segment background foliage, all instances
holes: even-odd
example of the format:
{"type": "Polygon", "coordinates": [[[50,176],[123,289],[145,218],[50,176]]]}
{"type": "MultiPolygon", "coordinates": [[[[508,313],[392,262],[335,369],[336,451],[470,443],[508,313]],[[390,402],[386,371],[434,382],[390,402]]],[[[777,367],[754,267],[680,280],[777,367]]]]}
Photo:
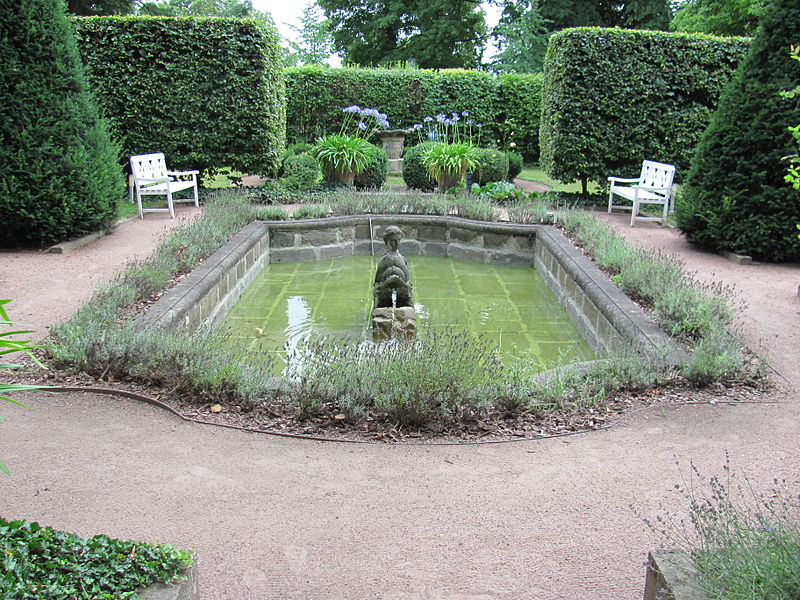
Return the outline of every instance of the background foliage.
{"type": "Polygon", "coordinates": [[[112,121],[115,132],[122,138],[125,155],[164,152],[172,169],[194,168],[208,173],[225,166],[245,173],[269,173],[277,168],[285,137],[284,87],[276,32],[254,21],[223,18],[88,17],[75,19],[81,53],[102,109],[112,121]]]}
{"type": "Polygon", "coordinates": [[[400,61],[410,61],[422,68],[479,67],[482,50],[486,37],[486,27],[479,0],[364,0],[357,2],[346,0],[318,0],[332,28],[335,48],[341,52],[348,64],[367,66],[379,66],[400,61]]]}
{"type": "Polygon", "coordinates": [[[100,230],[110,225],[116,217],[117,202],[124,194],[122,173],[118,167],[119,149],[111,140],[106,122],[100,118],[97,106],[86,81],[74,37],[65,13],[63,0],[30,0],[18,3],[6,3],[0,24],[0,195],[4,246],[31,245],[46,245],[100,230]]]}
{"type": "MultiPolygon", "coordinates": [[[[494,77],[487,73],[459,70],[436,71],[413,69],[382,69],[299,67],[285,70],[287,94],[287,140],[291,143],[312,141],[318,137],[340,129],[345,116],[341,108],[355,104],[374,107],[387,114],[391,129],[411,127],[414,123],[421,123],[424,117],[438,114],[468,111],[470,119],[481,124],[480,145],[496,144],[505,147],[512,142],[531,159],[537,157],[540,113],[541,75],[511,74],[494,77]]],[[[410,135],[406,139],[406,145],[416,143],[417,139],[410,135]]]]}
{"type": "Polygon", "coordinates": [[[551,37],[544,75],[541,132],[541,163],[549,174],[567,183],[586,180],[604,181],[608,175],[635,177],[639,172],[643,158],[677,165],[678,175],[689,166],[694,149],[708,123],[722,91],[748,46],[747,40],[740,38],[717,38],[705,35],[590,28],[564,30],[551,37]]]}
{"type": "Polygon", "coordinates": [[[752,48],[720,101],[720,105],[698,147],[678,209],[678,224],[689,240],[711,250],[730,250],[764,260],[800,260],[800,246],[795,227],[800,220],[800,196],[785,179],[788,157],[795,152],[794,140],[789,128],[800,122],[800,97],[789,97],[780,93],[793,87],[800,78],[800,62],[790,59],[790,42],[800,39],[800,0],[776,0],[766,9],[762,22],[753,39],[752,48]]]}

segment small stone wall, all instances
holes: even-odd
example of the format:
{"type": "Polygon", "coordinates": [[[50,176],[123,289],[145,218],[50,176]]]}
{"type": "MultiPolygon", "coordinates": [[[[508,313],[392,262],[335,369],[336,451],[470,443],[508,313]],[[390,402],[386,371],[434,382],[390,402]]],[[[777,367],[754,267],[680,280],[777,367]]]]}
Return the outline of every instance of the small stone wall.
{"type": "Polygon", "coordinates": [[[140,318],[142,326],[201,328],[211,328],[219,322],[267,263],[308,261],[384,252],[383,232],[389,225],[399,225],[405,233],[399,249],[405,255],[434,255],[485,263],[535,266],[597,356],[607,355],[628,339],[657,360],[679,365],[686,355],[668,336],[558,231],[551,226],[503,224],[472,221],[453,217],[363,215],[313,220],[251,223],[172,289],[140,318]]]}
{"type": "Polygon", "coordinates": [[[141,326],[167,329],[182,328],[193,330],[213,327],[220,322],[263,268],[269,261],[269,241],[267,225],[263,222],[254,222],[247,225],[227,243],[180,281],[146,311],[138,320],[141,326]]]}

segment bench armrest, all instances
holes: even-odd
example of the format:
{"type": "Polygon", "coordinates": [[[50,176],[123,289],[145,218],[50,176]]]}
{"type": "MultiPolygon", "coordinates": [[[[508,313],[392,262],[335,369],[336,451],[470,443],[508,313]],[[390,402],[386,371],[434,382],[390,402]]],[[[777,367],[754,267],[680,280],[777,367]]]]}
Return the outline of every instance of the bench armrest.
{"type": "Polygon", "coordinates": [[[180,176],[183,175],[195,175],[199,174],[199,170],[189,170],[187,171],[167,171],[167,174],[170,175],[180,176]]]}
{"type": "Polygon", "coordinates": [[[641,180],[638,178],[626,178],[612,177],[608,177],[608,181],[610,182],[623,183],[633,183],[638,182],[641,180]]]}

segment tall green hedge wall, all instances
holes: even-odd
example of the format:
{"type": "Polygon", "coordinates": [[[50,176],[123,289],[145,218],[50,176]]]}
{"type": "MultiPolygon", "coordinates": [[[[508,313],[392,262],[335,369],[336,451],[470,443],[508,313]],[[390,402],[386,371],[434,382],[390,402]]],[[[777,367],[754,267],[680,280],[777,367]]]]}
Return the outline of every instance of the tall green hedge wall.
{"type": "MultiPolygon", "coordinates": [[[[286,69],[287,105],[287,138],[290,143],[311,141],[324,134],[339,131],[344,115],[341,108],[354,104],[364,107],[375,108],[387,114],[391,128],[407,128],[430,115],[467,111],[476,123],[482,123],[481,141],[483,145],[515,143],[517,150],[525,153],[529,159],[538,155],[541,84],[541,75],[507,75],[496,77],[484,72],[457,70],[378,69],[298,67],[286,69]]],[[[407,142],[415,142],[409,135],[407,142]]]]}
{"type": "Polygon", "coordinates": [[[711,117],[722,91],[749,46],[746,38],[719,38],[706,35],[595,28],[575,28],[561,31],[551,37],[544,70],[541,131],[541,164],[549,174],[565,182],[592,180],[605,181],[608,175],[637,176],[644,158],[677,165],[679,178],[689,167],[694,149],[711,117]]]}
{"type": "Polygon", "coordinates": [[[220,167],[230,167],[246,173],[269,173],[276,169],[285,140],[285,92],[276,31],[250,20],[186,17],[91,17],[74,19],[81,54],[102,109],[122,141],[125,155],[164,151],[170,168],[193,168],[210,173],[220,167]]]}

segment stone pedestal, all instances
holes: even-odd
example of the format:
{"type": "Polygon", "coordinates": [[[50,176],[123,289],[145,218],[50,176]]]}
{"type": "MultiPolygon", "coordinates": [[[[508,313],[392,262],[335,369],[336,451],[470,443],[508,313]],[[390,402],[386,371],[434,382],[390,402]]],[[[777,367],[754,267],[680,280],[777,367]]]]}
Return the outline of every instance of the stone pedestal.
{"type": "Polygon", "coordinates": [[[391,174],[395,174],[402,175],[403,163],[403,158],[397,158],[395,159],[389,159],[387,165],[387,173],[391,174]]]}
{"type": "Polygon", "coordinates": [[[374,309],[372,317],[373,341],[383,341],[391,339],[397,339],[410,340],[415,338],[416,332],[416,313],[414,307],[408,307],[394,308],[391,307],[387,308],[378,308],[374,309]]]}
{"type": "Polygon", "coordinates": [[[386,152],[389,160],[402,158],[404,146],[404,139],[406,134],[406,130],[388,130],[384,131],[379,131],[378,136],[382,143],[383,148],[386,152]]]}

